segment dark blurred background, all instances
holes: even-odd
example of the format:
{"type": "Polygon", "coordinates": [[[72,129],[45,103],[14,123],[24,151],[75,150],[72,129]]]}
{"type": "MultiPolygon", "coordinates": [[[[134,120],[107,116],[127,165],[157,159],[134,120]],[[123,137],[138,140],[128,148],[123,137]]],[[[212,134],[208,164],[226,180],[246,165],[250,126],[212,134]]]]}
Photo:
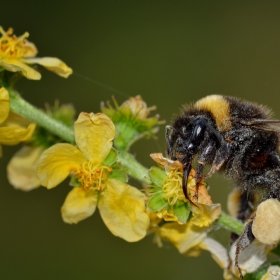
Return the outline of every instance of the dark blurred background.
{"type": "MultiPolygon", "coordinates": [[[[57,56],[74,69],[74,74],[66,80],[44,70],[41,81],[20,80],[18,88],[26,100],[41,108],[47,102],[51,104],[58,98],[62,103],[73,103],[77,111],[98,112],[101,101],[107,101],[113,94],[121,104],[129,96],[141,95],[149,106],[157,105],[159,115],[168,122],[184,103],[193,102],[202,97],[211,94],[231,95],[268,105],[275,113],[275,117],[280,118],[279,108],[280,78],[280,1],[84,1],[27,1],[7,1],[1,5],[1,24],[5,30],[12,26],[18,36],[27,31],[31,34],[28,40],[35,43],[39,51],[38,56],[57,56]],[[100,87],[95,81],[106,84],[108,88],[100,87]],[[120,94],[108,87],[113,87],[124,94],[120,94]]],[[[66,183],[50,191],[42,188],[26,193],[14,190],[8,183],[6,177],[6,166],[9,159],[19,147],[5,147],[1,165],[2,182],[0,190],[0,279],[176,279],[222,279],[222,271],[207,252],[196,258],[187,258],[177,252],[171,245],[166,243],[162,249],[157,248],[150,235],[139,243],[130,244],[112,235],[104,225],[97,210],[94,216],[76,225],[63,224],[60,214],[60,208],[69,189],[66,183]]],[[[154,165],[148,154],[155,152],[165,152],[164,127],[161,128],[158,141],[144,140],[136,144],[132,150],[139,160],[148,167],[154,165]]],[[[227,195],[232,185],[219,175],[215,175],[209,182],[214,202],[223,202],[224,210],[227,195]]],[[[229,233],[218,231],[211,235],[227,246],[229,233]]]]}

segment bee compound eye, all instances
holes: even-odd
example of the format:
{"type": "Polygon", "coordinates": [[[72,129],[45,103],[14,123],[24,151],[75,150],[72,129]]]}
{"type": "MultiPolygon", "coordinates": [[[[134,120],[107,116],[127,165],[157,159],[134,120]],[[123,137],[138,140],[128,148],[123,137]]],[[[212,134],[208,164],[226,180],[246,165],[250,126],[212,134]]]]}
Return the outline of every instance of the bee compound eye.
{"type": "Polygon", "coordinates": [[[190,140],[191,143],[199,145],[203,139],[204,138],[204,134],[206,127],[204,123],[205,122],[199,121],[198,121],[195,126],[190,140]]]}

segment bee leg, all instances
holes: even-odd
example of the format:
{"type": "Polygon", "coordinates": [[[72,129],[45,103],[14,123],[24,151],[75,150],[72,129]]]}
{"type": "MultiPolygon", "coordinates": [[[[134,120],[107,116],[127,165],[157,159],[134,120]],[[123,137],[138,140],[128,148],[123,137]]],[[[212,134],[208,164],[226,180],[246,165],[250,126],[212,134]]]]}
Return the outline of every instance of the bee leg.
{"type": "MultiPolygon", "coordinates": [[[[252,214],[253,210],[253,205],[255,205],[256,201],[256,195],[245,190],[246,191],[237,190],[239,193],[238,202],[238,210],[236,218],[244,223],[250,216],[252,214]]],[[[230,238],[230,245],[231,245],[240,237],[237,234],[232,232],[230,238]]]]}
{"type": "Polygon", "coordinates": [[[206,176],[206,178],[211,177],[215,171],[219,170],[222,166],[228,159],[231,153],[231,144],[223,140],[219,149],[218,150],[214,160],[212,166],[210,170],[206,176]]]}
{"type": "Polygon", "coordinates": [[[174,155],[173,157],[172,149],[170,141],[171,141],[170,137],[171,131],[172,133],[173,127],[171,126],[166,126],[165,135],[166,142],[167,146],[167,150],[166,152],[168,157],[171,157],[173,160],[174,155]]]}
{"type": "Polygon", "coordinates": [[[196,190],[194,196],[194,197],[198,199],[198,195],[199,185],[203,178],[204,178],[203,173],[204,167],[207,162],[211,162],[212,155],[215,151],[216,147],[215,148],[215,143],[211,142],[210,142],[199,156],[197,162],[198,162],[196,168],[196,177],[195,175],[196,183],[196,190]]]}
{"type": "Polygon", "coordinates": [[[199,185],[202,180],[203,176],[204,163],[200,161],[198,161],[198,163],[196,167],[196,173],[195,177],[196,183],[196,187],[195,194],[192,196],[197,199],[198,199],[198,195],[199,185]]]}
{"type": "Polygon", "coordinates": [[[255,238],[252,232],[252,227],[253,221],[255,217],[255,211],[251,216],[249,220],[246,224],[242,234],[241,234],[236,243],[235,263],[235,265],[239,272],[241,280],[242,278],[243,280],[243,275],[240,267],[239,264],[238,260],[240,252],[249,246],[255,239],[255,238]]]}

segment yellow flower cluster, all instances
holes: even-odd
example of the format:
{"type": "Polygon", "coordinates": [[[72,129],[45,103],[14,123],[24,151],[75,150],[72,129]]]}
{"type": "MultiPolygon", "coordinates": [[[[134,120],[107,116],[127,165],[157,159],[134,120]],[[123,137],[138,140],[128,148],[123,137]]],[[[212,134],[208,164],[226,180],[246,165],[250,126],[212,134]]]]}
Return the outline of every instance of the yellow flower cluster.
{"type": "MultiPolygon", "coordinates": [[[[221,212],[221,208],[220,204],[213,204],[211,199],[203,182],[199,186],[198,199],[195,204],[190,204],[184,195],[182,188],[182,165],[177,161],[173,161],[164,157],[160,154],[152,154],[151,157],[159,164],[165,168],[165,172],[152,168],[149,174],[152,182],[152,186],[148,191],[150,198],[148,205],[150,212],[150,216],[152,221],[150,231],[155,233],[157,243],[161,245],[161,238],[169,241],[177,248],[179,252],[188,256],[198,256],[203,249],[206,250],[209,248],[205,245],[208,239],[207,234],[211,229],[211,225],[219,216],[221,212]]],[[[195,194],[196,187],[195,172],[196,171],[192,170],[187,182],[190,198],[195,194]]]]}
{"type": "Polygon", "coordinates": [[[9,71],[14,72],[20,72],[24,76],[29,79],[37,80],[41,79],[41,74],[33,68],[28,65],[32,64],[38,64],[43,66],[49,70],[56,73],[60,76],[67,78],[74,71],[63,62],[60,59],[51,57],[37,58],[35,57],[38,51],[35,45],[26,39],[30,35],[26,31],[22,36],[18,37],[12,33],[14,29],[10,28],[5,32],[3,28],[0,25],[0,66],[9,71]]]}

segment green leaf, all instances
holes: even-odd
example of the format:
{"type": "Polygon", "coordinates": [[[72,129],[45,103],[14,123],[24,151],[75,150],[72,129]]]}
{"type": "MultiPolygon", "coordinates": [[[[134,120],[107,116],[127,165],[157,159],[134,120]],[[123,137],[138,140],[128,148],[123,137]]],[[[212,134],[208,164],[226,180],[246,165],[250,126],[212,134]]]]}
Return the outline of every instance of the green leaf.
{"type": "Polygon", "coordinates": [[[154,184],[160,187],[162,187],[164,179],[165,179],[166,175],[166,174],[161,168],[157,167],[154,167],[150,168],[150,169],[148,173],[151,180],[154,184]]]}
{"type": "Polygon", "coordinates": [[[113,147],[110,152],[106,158],[103,162],[103,165],[108,166],[110,166],[115,163],[118,155],[118,153],[113,147]]]}
{"type": "Polygon", "coordinates": [[[177,200],[177,201],[173,207],[174,214],[179,220],[181,222],[185,224],[187,222],[190,212],[190,203],[179,200],[177,200]]]}
{"type": "Polygon", "coordinates": [[[164,198],[162,192],[157,192],[159,193],[155,193],[149,200],[148,203],[148,207],[152,212],[156,212],[161,210],[162,209],[167,206],[168,203],[167,202],[164,198]]]}

